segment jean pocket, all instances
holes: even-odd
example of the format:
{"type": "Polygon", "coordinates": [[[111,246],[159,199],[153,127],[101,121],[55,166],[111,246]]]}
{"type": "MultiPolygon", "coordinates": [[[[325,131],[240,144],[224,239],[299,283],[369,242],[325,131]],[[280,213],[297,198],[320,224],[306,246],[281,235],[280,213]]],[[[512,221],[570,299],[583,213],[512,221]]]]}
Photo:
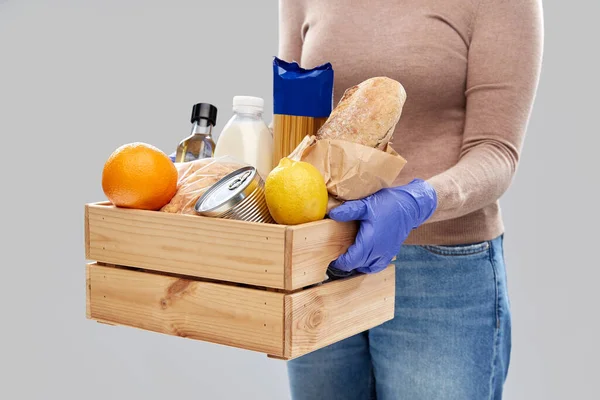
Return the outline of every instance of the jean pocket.
{"type": "Polygon", "coordinates": [[[490,242],[486,241],[477,243],[461,245],[426,245],[420,246],[424,249],[431,253],[444,256],[467,256],[480,254],[485,252],[490,249],[490,242]]]}

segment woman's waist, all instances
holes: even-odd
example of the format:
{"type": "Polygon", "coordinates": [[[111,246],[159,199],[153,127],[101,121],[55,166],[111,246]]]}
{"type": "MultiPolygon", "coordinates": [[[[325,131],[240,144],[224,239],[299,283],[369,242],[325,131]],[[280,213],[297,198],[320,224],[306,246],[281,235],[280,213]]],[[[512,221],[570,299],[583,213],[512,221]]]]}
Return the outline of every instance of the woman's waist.
{"type": "Polygon", "coordinates": [[[496,238],[504,232],[504,226],[498,201],[471,213],[454,219],[427,223],[412,231],[405,243],[408,245],[454,245],[475,243],[492,240],[496,238]]]}

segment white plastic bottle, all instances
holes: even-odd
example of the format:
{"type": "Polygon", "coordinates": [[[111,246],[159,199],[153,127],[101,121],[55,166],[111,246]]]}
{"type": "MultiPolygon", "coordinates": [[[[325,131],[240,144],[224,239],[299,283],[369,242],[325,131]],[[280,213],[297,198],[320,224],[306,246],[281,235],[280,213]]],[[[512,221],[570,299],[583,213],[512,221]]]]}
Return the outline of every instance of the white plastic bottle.
{"type": "Polygon", "coordinates": [[[230,156],[255,167],[264,180],[272,168],[273,146],[273,139],[272,134],[262,117],[265,102],[262,98],[246,96],[234,96],[233,101],[233,110],[234,114],[224,127],[217,141],[214,157],[230,156]]]}

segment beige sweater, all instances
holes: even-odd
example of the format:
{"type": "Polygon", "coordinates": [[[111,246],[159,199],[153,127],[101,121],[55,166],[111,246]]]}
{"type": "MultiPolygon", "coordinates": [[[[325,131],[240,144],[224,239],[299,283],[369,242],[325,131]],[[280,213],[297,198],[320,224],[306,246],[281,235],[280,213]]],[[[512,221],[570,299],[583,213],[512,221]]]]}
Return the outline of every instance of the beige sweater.
{"type": "Polygon", "coordinates": [[[326,62],[333,63],[335,75],[334,97],[337,104],[345,89],[373,76],[387,76],[401,82],[407,90],[408,98],[393,139],[393,147],[409,161],[396,183],[403,184],[415,178],[427,179],[436,189],[439,199],[438,210],[427,223],[413,231],[406,244],[461,244],[493,239],[504,231],[498,200],[508,188],[515,173],[540,73],[543,39],[541,0],[280,0],[279,57],[288,61],[297,60],[303,67],[310,68],[326,62]]]}

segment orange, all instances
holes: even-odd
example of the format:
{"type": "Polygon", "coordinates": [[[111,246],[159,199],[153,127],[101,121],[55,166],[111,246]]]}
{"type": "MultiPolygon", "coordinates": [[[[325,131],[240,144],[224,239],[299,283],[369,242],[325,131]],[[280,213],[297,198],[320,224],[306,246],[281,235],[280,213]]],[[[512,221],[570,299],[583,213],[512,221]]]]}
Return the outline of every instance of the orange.
{"type": "Polygon", "coordinates": [[[137,142],[124,145],[115,150],[105,163],[102,176],[102,188],[108,199],[116,206],[121,207],[151,210],[158,210],[169,202],[177,190],[178,173],[173,163],[165,153],[151,145],[137,142]]]}

